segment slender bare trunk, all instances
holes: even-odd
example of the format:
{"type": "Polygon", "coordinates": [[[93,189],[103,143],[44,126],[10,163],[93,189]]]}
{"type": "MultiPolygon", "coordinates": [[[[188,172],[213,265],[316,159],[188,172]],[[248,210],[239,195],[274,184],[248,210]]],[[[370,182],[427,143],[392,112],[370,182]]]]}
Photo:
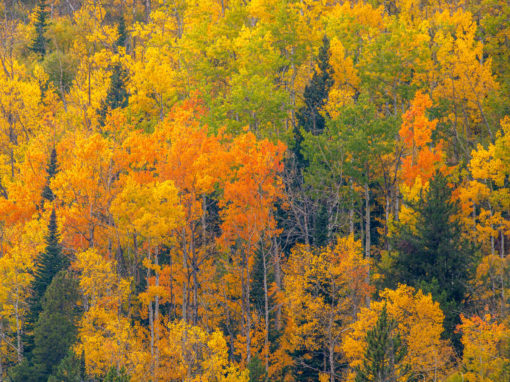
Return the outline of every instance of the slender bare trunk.
{"type": "MultiPolygon", "coordinates": [[[[505,297],[505,272],[501,272],[501,299],[502,311],[500,316],[505,317],[506,310],[505,297]]],[[[505,237],[503,232],[501,229],[500,234],[500,256],[502,261],[504,260],[505,256],[505,237]]]]}
{"type": "Polygon", "coordinates": [[[3,345],[3,334],[4,336],[3,329],[3,323],[1,319],[0,320],[0,382],[3,382],[3,351],[2,353],[3,345]]]}
{"type": "Polygon", "coordinates": [[[390,250],[389,237],[388,238],[389,232],[389,223],[390,203],[390,197],[389,192],[386,192],[386,199],[385,218],[385,234],[386,250],[388,251],[390,250]]]}
{"type": "Polygon", "coordinates": [[[267,266],[266,251],[262,248],[263,271],[264,293],[264,303],[265,325],[264,351],[265,353],[265,368],[266,374],[268,373],[269,361],[269,304],[268,297],[267,274],[267,266]]]}
{"type": "MultiPolygon", "coordinates": [[[[155,368],[157,369],[159,366],[159,309],[159,296],[156,294],[155,299],[154,319],[155,335],[155,341],[156,345],[155,352],[155,368]]],[[[159,254],[159,249],[157,245],[155,248],[154,259],[155,265],[158,266],[159,262],[158,256],[159,254]]],[[[156,287],[159,287],[159,279],[160,277],[159,272],[155,272],[155,283],[156,287]]]]}
{"type": "Polygon", "coordinates": [[[150,21],[151,5],[151,1],[149,0],[145,0],[145,13],[146,23],[149,23],[150,21]]]}
{"type": "Polygon", "coordinates": [[[329,317],[328,330],[328,339],[329,345],[328,343],[329,360],[330,378],[330,382],[334,382],[335,380],[335,376],[334,378],[335,372],[334,351],[333,329],[333,325],[334,315],[330,313],[329,317]]]}
{"type": "Polygon", "coordinates": [[[22,334],[21,321],[19,311],[19,288],[17,285],[16,290],[16,297],[15,310],[16,328],[17,350],[17,356],[18,362],[21,362],[22,360],[23,346],[21,336],[22,338],[22,334]]]}
{"type": "MultiPolygon", "coordinates": [[[[150,330],[150,340],[151,362],[151,375],[154,380],[155,374],[155,366],[154,357],[155,353],[154,348],[155,339],[154,320],[154,312],[152,300],[148,303],[148,310],[150,330]]],[[[147,285],[149,285],[150,275],[151,277],[150,268],[147,268],[146,281],[147,279],[147,285]]],[[[150,242],[149,240],[148,249],[148,257],[149,263],[151,260],[151,253],[150,242]]]]}
{"type": "MultiPolygon", "coordinates": [[[[370,209],[370,195],[369,190],[368,179],[365,184],[365,243],[365,258],[370,261],[371,255],[371,236],[370,232],[371,228],[371,223],[370,218],[371,220],[370,209]]],[[[370,267],[368,267],[367,275],[366,279],[367,285],[370,280],[370,267]]],[[[370,298],[371,297],[367,296],[367,307],[370,303],[370,298]]]]}
{"type": "Polygon", "coordinates": [[[182,319],[185,324],[189,323],[188,322],[187,313],[187,284],[186,280],[188,272],[187,246],[186,243],[186,232],[183,226],[182,235],[182,241],[183,241],[182,245],[183,263],[183,267],[185,278],[183,281],[182,292],[182,319]]]}
{"type": "Polygon", "coordinates": [[[349,217],[349,231],[350,235],[354,235],[354,204],[353,191],[353,187],[352,180],[350,180],[350,198],[349,217]]]}
{"type": "MultiPolygon", "coordinates": [[[[281,290],[282,286],[281,279],[281,270],[280,255],[276,238],[273,238],[273,246],[275,266],[274,273],[275,271],[275,283],[279,290],[281,290]]],[[[281,329],[281,308],[279,304],[276,310],[276,317],[275,321],[276,329],[279,330],[281,329]]]]}
{"type": "Polygon", "coordinates": [[[242,285],[243,296],[243,302],[242,304],[244,312],[245,320],[245,326],[246,348],[246,362],[249,363],[251,359],[251,325],[250,302],[250,285],[249,256],[249,247],[242,250],[243,268],[241,273],[242,277],[241,281],[242,285]]]}

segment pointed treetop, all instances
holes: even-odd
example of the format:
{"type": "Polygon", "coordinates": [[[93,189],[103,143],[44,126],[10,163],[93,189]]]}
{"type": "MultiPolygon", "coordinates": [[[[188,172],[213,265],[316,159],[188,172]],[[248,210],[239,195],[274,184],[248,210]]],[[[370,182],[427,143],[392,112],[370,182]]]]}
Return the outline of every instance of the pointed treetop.
{"type": "Polygon", "coordinates": [[[53,201],[55,197],[53,192],[50,187],[51,179],[55,176],[58,171],[57,162],[57,154],[54,146],[51,152],[50,158],[47,169],[47,181],[42,193],[42,198],[49,201],[53,201]]]}
{"type": "Polygon", "coordinates": [[[42,58],[46,55],[47,46],[49,41],[45,36],[48,25],[47,19],[49,15],[47,8],[46,0],[39,0],[37,7],[37,15],[36,20],[34,24],[36,33],[36,35],[31,44],[30,49],[37,54],[42,58]]]}

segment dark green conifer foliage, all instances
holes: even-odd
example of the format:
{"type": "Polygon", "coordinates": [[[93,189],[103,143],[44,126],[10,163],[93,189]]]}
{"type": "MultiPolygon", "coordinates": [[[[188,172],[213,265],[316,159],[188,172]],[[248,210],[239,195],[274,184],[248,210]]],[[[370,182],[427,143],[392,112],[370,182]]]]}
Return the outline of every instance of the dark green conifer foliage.
{"type": "Polygon", "coordinates": [[[34,299],[41,300],[48,287],[51,283],[55,275],[61,270],[67,267],[67,259],[63,256],[60,241],[60,237],[58,231],[55,208],[53,209],[51,214],[46,237],[46,251],[39,256],[36,267],[35,278],[33,282],[34,299]]]}
{"type": "Polygon", "coordinates": [[[367,346],[362,366],[356,369],[356,382],[395,382],[403,380],[410,380],[409,375],[409,366],[401,364],[406,354],[407,350],[399,335],[394,333],[397,326],[396,321],[388,318],[386,304],[379,316],[375,327],[367,333],[366,340],[367,346]]]}
{"type": "Polygon", "coordinates": [[[54,277],[44,296],[42,304],[42,311],[36,324],[34,330],[34,346],[32,360],[35,370],[39,373],[40,379],[46,381],[53,372],[57,371],[57,367],[66,356],[70,347],[75,341],[77,334],[77,329],[76,324],[81,312],[79,305],[77,304],[79,296],[78,283],[76,279],[68,272],[63,270],[54,277]]]}
{"type": "Polygon", "coordinates": [[[110,369],[103,380],[103,382],[127,382],[131,381],[129,376],[123,368],[119,370],[116,369],[118,368],[112,367],[110,369]]]}
{"type": "MultiPolygon", "coordinates": [[[[129,94],[126,89],[126,85],[128,74],[127,72],[120,63],[115,63],[112,68],[112,73],[110,79],[110,84],[105,101],[103,103],[99,113],[101,117],[101,124],[104,124],[104,120],[108,111],[120,108],[124,108],[128,106],[129,94]]],[[[119,47],[125,47],[127,40],[127,33],[123,16],[121,16],[118,27],[118,32],[119,36],[114,46],[114,51],[117,52],[119,47]]]]}
{"type": "Polygon", "coordinates": [[[57,167],[57,156],[55,148],[53,148],[50,155],[50,160],[48,164],[47,173],[46,183],[42,193],[42,198],[49,201],[53,201],[55,197],[53,192],[50,187],[50,183],[51,179],[55,176],[58,170],[57,167]]]}
{"type": "Polygon", "coordinates": [[[328,218],[327,201],[319,199],[319,203],[318,210],[314,216],[313,235],[313,245],[318,247],[322,247],[328,245],[328,218]]]}
{"type": "Polygon", "coordinates": [[[48,382],[84,382],[89,380],[86,374],[85,364],[84,353],[82,353],[81,357],[77,357],[70,349],[65,358],[63,358],[53,375],[49,376],[48,382]]]}
{"type": "Polygon", "coordinates": [[[8,370],[9,381],[16,382],[40,382],[34,374],[34,369],[32,365],[27,358],[24,358],[22,362],[16,366],[12,367],[8,370]]]}
{"type": "Polygon", "coordinates": [[[115,44],[115,49],[118,50],[118,47],[126,47],[127,39],[127,34],[124,16],[122,15],[121,14],[117,30],[119,35],[117,40],[115,44]]]}
{"type": "Polygon", "coordinates": [[[264,363],[263,362],[259,357],[255,356],[251,358],[251,359],[247,366],[249,371],[250,381],[251,382],[263,382],[267,381],[267,374],[265,371],[264,363]]]}
{"type": "Polygon", "coordinates": [[[324,36],[322,45],[317,58],[317,67],[314,72],[309,84],[306,85],[303,96],[305,105],[300,108],[296,114],[298,125],[294,130],[294,145],[292,149],[296,158],[298,168],[306,167],[306,162],[301,151],[302,145],[304,138],[301,129],[307,132],[310,132],[315,135],[322,133],[325,127],[325,119],[321,112],[328,100],[330,90],[334,82],[333,75],[333,70],[329,62],[330,54],[330,43],[328,37],[324,36]]]}
{"type": "MultiPolygon", "coordinates": [[[[10,376],[13,382],[47,382],[53,372],[61,376],[67,372],[76,373],[69,369],[72,365],[68,364],[76,361],[69,360],[57,368],[69,352],[70,347],[75,341],[77,334],[77,322],[81,313],[81,309],[77,303],[79,298],[78,283],[67,270],[61,270],[53,279],[46,291],[40,305],[42,309],[34,326],[32,339],[33,343],[30,354],[25,358],[21,364],[11,369],[10,376]]],[[[53,379],[53,381],[73,381],[76,379],[53,379]]],[[[83,372],[81,365],[78,369],[79,373],[83,372]]]]}
{"type": "MultiPolygon", "coordinates": [[[[269,254],[264,254],[262,249],[256,250],[255,262],[251,276],[251,287],[250,298],[251,302],[262,317],[264,315],[265,307],[264,272],[264,262],[265,264],[266,272],[266,284],[269,288],[274,281],[274,274],[271,267],[269,254]],[[263,256],[265,256],[265,262],[263,257],[263,256]]],[[[268,303],[270,306],[274,306],[274,296],[268,295],[268,303]]]]}
{"type": "Polygon", "coordinates": [[[317,69],[315,69],[310,83],[305,87],[304,94],[304,99],[305,105],[300,109],[296,115],[300,126],[307,132],[311,132],[315,135],[319,134],[324,130],[325,124],[325,119],[321,113],[322,109],[328,101],[329,93],[334,81],[333,76],[333,70],[329,62],[330,56],[330,41],[325,35],[323,39],[323,44],[319,51],[317,59],[317,69]]]}
{"type": "Polygon", "coordinates": [[[121,64],[115,64],[112,70],[111,81],[110,85],[104,105],[108,109],[112,110],[114,109],[127,107],[129,95],[128,94],[125,86],[127,79],[127,74],[126,70],[122,68],[121,64]]]}
{"type": "Polygon", "coordinates": [[[41,59],[46,55],[48,43],[49,40],[45,37],[45,35],[48,25],[48,21],[47,21],[49,14],[47,8],[46,0],[39,0],[37,7],[37,17],[34,25],[36,31],[36,35],[30,47],[30,51],[31,50],[40,56],[41,59]]]}
{"type": "Polygon", "coordinates": [[[450,338],[459,350],[460,343],[455,331],[455,327],[459,322],[459,317],[466,295],[468,281],[470,277],[470,269],[476,269],[473,265],[476,250],[473,244],[462,238],[460,224],[454,218],[458,211],[458,204],[451,201],[451,190],[445,177],[438,172],[431,180],[428,191],[414,207],[418,215],[415,234],[409,227],[402,227],[396,242],[398,255],[391,269],[386,274],[387,286],[394,287],[402,283],[421,289],[426,293],[431,293],[434,300],[439,302],[445,316],[444,324],[446,337],[450,338]]]}
{"type": "Polygon", "coordinates": [[[26,355],[30,357],[34,342],[33,330],[42,310],[42,300],[47,288],[51,283],[56,274],[67,267],[68,263],[62,252],[58,230],[55,210],[53,209],[51,214],[46,237],[46,248],[44,252],[39,255],[35,268],[34,280],[32,284],[33,293],[29,301],[29,310],[26,322],[25,331],[24,351],[26,355]]]}

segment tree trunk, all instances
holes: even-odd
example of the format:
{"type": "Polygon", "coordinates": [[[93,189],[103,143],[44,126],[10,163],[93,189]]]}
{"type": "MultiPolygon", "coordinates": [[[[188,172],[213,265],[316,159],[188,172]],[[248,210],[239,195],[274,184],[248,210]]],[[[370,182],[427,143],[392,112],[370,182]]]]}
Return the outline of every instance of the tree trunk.
{"type": "MultiPolygon", "coordinates": [[[[155,327],[155,341],[156,345],[155,352],[155,368],[157,369],[159,366],[159,347],[158,349],[159,343],[159,297],[157,294],[155,297],[154,320],[153,326],[155,327]]],[[[159,258],[158,260],[159,250],[156,245],[155,250],[154,262],[157,267],[159,264],[159,258]]],[[[160,275],[157,270],[155,273],[155,284],[157,288],[159,285],[159,281],[160,275]]]]}
{"type": "MultiPolygon", "coordinates": [[[[365,258],[370,261],[371,255],[371,236],[370,232],[371,228],[371,223],[370,218],[371,220],[370,209],[370,195],[369,191],[368,178],[365,184],[365,245],[365,258]]],[[[366,282],[369,283],[370,279],[370,268],[368,267],[366,282]]],[[[367,307],[370,303],[370,298],[371,297],[367,296],[367,307]]]]}
{"type": "Polygon", "coordinates": [[[19,288],[17,285],[16,290],[16,297],[15,310],[16,328],[17,350],[17,356],[18,362],[22,362],[23,346],[21,336],[22,332],[20,316],[19,311],[19,288]]]}
{"type": "Polygon", "coordinates": [[[3,373],[4,375],[3,368],[3,354],[2,350],[3,340],[3,323],[1,319],[0,320],[0,382],[3,382],[3,373]]]}
{"type": "MultiPolygon", "coordinates": [[[[154,313],[152,299],[148,305],[148,311],[150,331],[150,340],[151,362],[150,368],[152,377],[154,380],[155,372],[155,361],[154,363],[155,358],[154,345],[155,341],[154,318],[154,313]]],[[[147,286],[149,286],[150,272],[150,268],[147,268],[147,272],[146,277],[147,286]]],[[[151,255],[150,242],[149,240],[148,257],[149,263],[151,260],[151,255]]]]}
{"type": "Polygon", "coordinates": [[[264,293],[264,304],[265,326],[264,348],[265,356],[265,368],[266,374],[268,373],[269,361],[269,304],[268,297],[267,274],[267,266],[266,251],[262,248],[263,271],[264,293]]]}
{"type": "MultiPolygon", "coordinates": [[[[501,272],[501,302],[502,308],[501,317],[505,317],[506,310],[505,297],[505,272],[501,272]]],[[[500,256],[502,260],[503,261],[505,257],[505,239],[503,231],[501,229],[500,234],[500,256]]]]}
{"type": "MultiPolygon", "coordinates": [[[[279,291],[282,287],[281,278],[281,271],[280,254],[278,248],[278,244],[275,236],[273,239],[274,263],[275,262],[274,270],[275,274],[275,282],[279,291]]],[[[276,311],[276,315],[275,324],[278,331],[281,329],[281,308],[279,303],[276,311]]]]}
{"type": "Polygon", "coordinates": [[[145,15],[146,23],[148,23],[150,22],[151,4],[150,0],[145,0],[145,15]]]}
{"type": "Polygon", "coordinates": [[[250,277],[248,257],[249,257],[249,248],[242,250],[242,265],[243,269],[241,270],[242,298],[243,302],[242,303],[245,319],[245,327],[246,349],[246,362],[249,363],[251,359],[251,335],[250,331],[251,327],[250,306],[250,277]]]}
{"type": "Polygon", "coordinates": [[[335,372],[334,351],[333,330],[333,325],[334,315],[330,313],[329,317],[328,330],[328,342],[329,342],[328,346],[329,358],[330,378],[330,382],[335,382],[335,376],[334,378],[335,372]]]}
{"type": "Polygon", "coordinates": [[[350,235],[354,235],[354,204],[353,191],[353,187],[352,180],[350,180],[350,198],[349,217],[349,231],[350,235]]]}
{"type": "Polygon", "coordinates": [[[185,278],[183,282],[182,291],[182,319],[185,325],[188,323],[187,312],[187,284],[186,279],[188,272],[187,266],[188,262],[187,256],[186,235],[185,227],[183,227],[182,234],[182,241],[183,241],[182,245],[183,259],[183,267],[185,278]]]}

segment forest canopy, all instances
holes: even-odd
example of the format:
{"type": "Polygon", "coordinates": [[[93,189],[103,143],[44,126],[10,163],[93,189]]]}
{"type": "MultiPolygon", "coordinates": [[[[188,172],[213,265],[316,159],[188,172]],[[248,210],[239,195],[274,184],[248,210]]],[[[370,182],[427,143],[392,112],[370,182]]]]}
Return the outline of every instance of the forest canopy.
{"type": "Polygon", "coordinates": [[[197,381],[508,382],[510,374],[510,3],[500,0],[2,0],[0,12],[0,382],[78,382],[197,381]]]}

